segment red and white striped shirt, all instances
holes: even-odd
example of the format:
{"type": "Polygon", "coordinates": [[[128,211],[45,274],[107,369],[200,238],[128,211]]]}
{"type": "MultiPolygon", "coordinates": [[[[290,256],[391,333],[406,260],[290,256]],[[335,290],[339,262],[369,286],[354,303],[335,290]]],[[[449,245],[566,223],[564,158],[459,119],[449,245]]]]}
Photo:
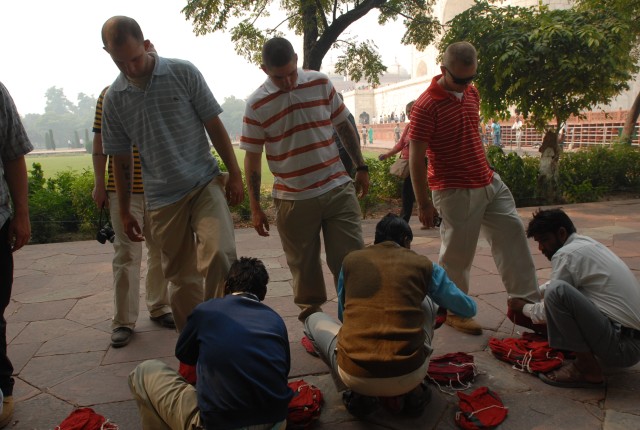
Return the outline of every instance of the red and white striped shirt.
{"type": "Polygon", "coordinates": [[[443,89],[437,82],[442,75],[433,78],[430,86],[417,100],[412,109],[410,118],[411,126],[409,133],[409,140],[427,142],[428,172],[428,181],[430,189],[435,190],[458,188],[481,188],[491,183],[493,175],[486,158],[478,129],[479,119],[479,94],[475,87],[467,86],[461,99],[443,89]]]}
{"type": "Polygon", "coordinates": [[[338,96],[327,76],[319,72],[298,69],[297,87],[288,92],[280,91],[268,78],[249,98],[246,106],[240,148],[250,152],[259,152],[266,151],[268,165],[274,176],[273,197],[288,200],[301,200],[316,197],[351,180],[340,160],[338,149],[333,138],[333,127],[347,120],[349,112],[338,96]]]}

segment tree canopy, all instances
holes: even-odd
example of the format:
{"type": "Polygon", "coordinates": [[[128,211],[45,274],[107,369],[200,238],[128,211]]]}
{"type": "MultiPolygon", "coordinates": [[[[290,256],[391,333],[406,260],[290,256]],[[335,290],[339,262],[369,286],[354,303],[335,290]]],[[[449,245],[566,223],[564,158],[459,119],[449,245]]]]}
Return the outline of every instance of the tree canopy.
{"type": "Polygon", "coordinates": [[[404,45],[414,44],[418,49],[424,49],[434,40],[440,29],[439,21],[431,16],[434,0],[232,0],[187,0],[187,4],[182,11],[193,23],[194,32],[199,35],[220,31],[229,31],[237,53],[258,66],[261,62],[261,49],[265,41],[276,36],[282,36],[284,26],[303,38],[302,67],[319,71],[325,56],[334,46],[342,51],[336,62],[336,72],[345,74],[356,82],[364,78],[371,83],[378,84],[380,76],[386,69],[373,41],[368,40],[360,41],[355,38],[340,39],[341,35],[349,26],[376,8],[379,12],[378,21],[380,25],[402,18],[406,30],[400,41],[404,45]],[[261,27],[262,23],[277,5],[286,17],[278,25],[261,27]]]}
{"type": "Polygon", "coordinates": [[[47,89],[45,94],[46,102],[44,114],[27,114],[23,119],[23,123],[31,141],[38,146],[50,148],[54,146],[65,147],[69,140],[74,146],[78,146],[80,139],[87,140],[93,121],[96,103],[96,99],[83,93],[79,93],[77,97],[77,103],[73,103],[66,96],[63,89],[54,86],[47,89]]]}
{"type": "MultiPolygon", "coordinates": [[[[606,11],[615,11],[621,19],[625,19],[628,26],[631,46],[629,53],[636,63],[640,60],[640,0],[576,0],[577,7],[588,10],[597,8],[606,11]]],[[[633,104],[630,108],[621,137],[629,143],[631,142],[631,137],[634,133],[634,128],[640,114],[640,93],[638,93],[633,104]]]]}
{"type": "Polygon", "coordinates": [[[630,56],[629,25],[617,12],[600,8],[552,10],[545,6],[525,7],[498,7],[484,0],[476,0],[476,4],[448,22],[449,28],[439,45],[440,53],[453,41],[468,40],[478,49],[478,75],[475,83],[482,96],[481,109],[485,117],[508,117],[511,106],[520,111],[535,128],[545,130],[550,120],[556,120],[556,131],[572,115],[577,115],[599,104],[609,103],[612,98],[628,87],[627,83],[638,69],[634,58],[630,56]]]}

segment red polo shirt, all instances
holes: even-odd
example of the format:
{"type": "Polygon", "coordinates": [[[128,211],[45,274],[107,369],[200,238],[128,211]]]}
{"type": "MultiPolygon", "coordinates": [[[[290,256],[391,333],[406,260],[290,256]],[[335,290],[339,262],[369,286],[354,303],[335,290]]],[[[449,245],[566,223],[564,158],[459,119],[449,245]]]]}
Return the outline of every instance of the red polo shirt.
{"type": "Polygon", "coordinates": [[[486,158],[478,128],[479,122],[479,95],[475,86],[467,86],[461,99],[443,89],[437,82],[442,75],[433,78],[430,86],[416,101],[411,111],[409,139],[427,143],[428,171],[428,182],[431,190],[439,190],[455,188],[481,188],[491,183],[493,175],[486,158]]]}

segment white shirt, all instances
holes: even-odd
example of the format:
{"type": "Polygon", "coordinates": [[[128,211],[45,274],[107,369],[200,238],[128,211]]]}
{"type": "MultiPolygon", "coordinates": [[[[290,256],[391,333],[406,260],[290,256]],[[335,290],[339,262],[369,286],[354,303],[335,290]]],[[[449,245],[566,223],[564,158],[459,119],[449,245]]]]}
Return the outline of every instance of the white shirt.
{"type": "MultiPolygon", "coordinates": [[[[551,280],[562,280],[573,286],[593,302],[604,315],[624,326],[640,330],[640,284],[626,264],[607,247],[591,238],[573,233],[559,250],[552,257],[552,269],[551,280]]],[[[531,318],[534,323],[545,322],[544,302],[533,304],[527,304],[523,309],[523,313],[531,318]]]]}

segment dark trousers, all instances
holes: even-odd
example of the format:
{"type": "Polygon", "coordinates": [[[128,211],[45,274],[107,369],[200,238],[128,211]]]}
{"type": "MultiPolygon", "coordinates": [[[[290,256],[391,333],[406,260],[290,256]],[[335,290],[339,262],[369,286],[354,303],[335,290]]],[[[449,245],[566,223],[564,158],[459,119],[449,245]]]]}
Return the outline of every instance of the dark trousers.
{"type": "Polygon", "coordinates": [[[9,220],[0,228],[0,328],[0,388],[5,397],[12,395],[14,381],[12,377],[13,371],[13,367],[7,355],[7,343],[6,330],[7,324],[4,315],[5,310],[9,304],[12,290],[13,276],[13,258],[10,245],[8,232],[9,228],[9,220]]]}
{"type": "Polygon", "coordinates": [[[411,217],[415,200],[415,196],[412,185],[411,177],[407,176],[404,181],[401,194],[402,200],[402,208],[400,216],[408,223],[411,217]]]}

